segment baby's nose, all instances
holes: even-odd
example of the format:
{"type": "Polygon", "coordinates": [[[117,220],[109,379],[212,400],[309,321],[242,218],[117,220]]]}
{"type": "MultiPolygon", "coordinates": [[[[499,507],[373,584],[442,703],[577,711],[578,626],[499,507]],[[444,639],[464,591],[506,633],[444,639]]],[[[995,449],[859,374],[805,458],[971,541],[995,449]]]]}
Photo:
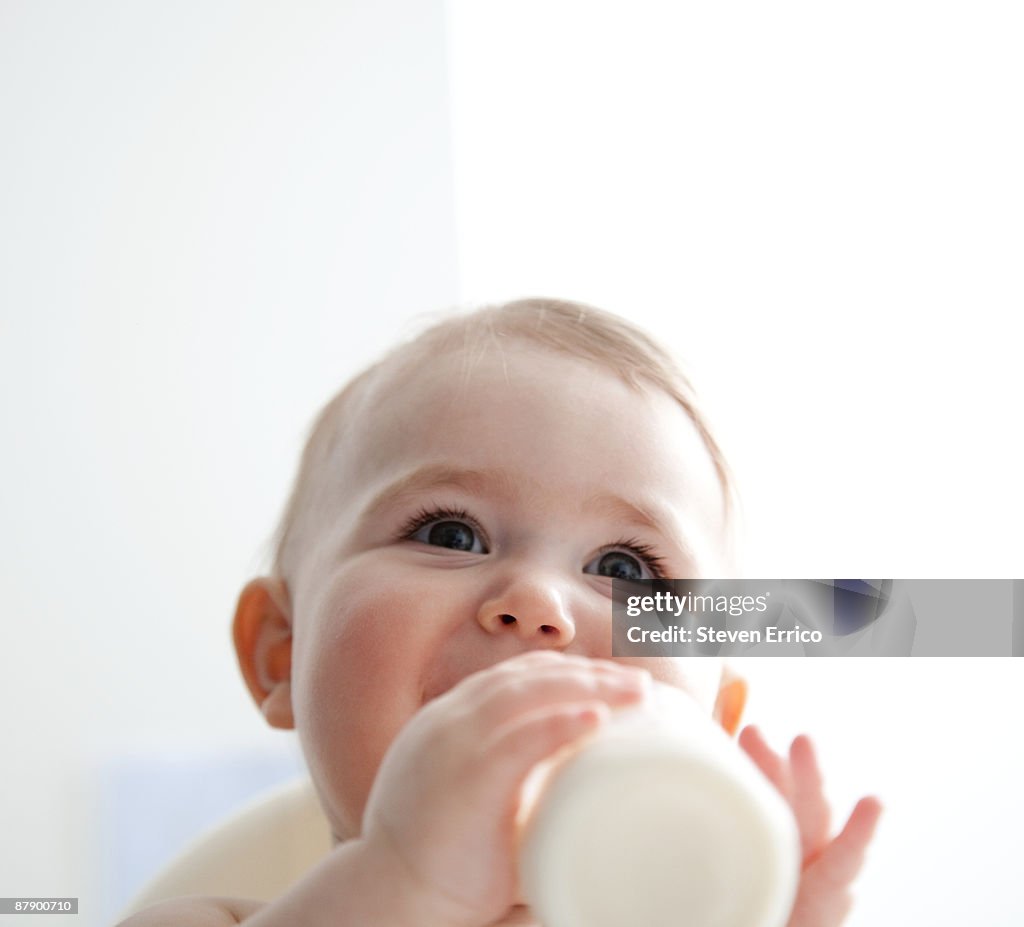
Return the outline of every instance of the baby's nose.
{"type": "Polygon", "coordinates": [[[478,623],[491,634],[514,634],[534,646],[565,647],[575,638],[575,626],[563,593],[556,584],[538,579],[520,579],[509,583],[495,595],[484,601],[478,613],[478,623]]]}

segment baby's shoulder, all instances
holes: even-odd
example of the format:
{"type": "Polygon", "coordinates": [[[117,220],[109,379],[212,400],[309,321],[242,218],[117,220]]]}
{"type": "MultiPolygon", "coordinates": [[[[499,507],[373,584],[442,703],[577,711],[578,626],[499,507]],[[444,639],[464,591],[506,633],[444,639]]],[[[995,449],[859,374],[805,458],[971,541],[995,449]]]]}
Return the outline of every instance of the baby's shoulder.
{"type": "Polygon", "coordinates": [[[263,907],[266,902],[236,898],[191,896],[162,902],[147,908],[122,921],[117,927],[234,927],[263,907]]]}

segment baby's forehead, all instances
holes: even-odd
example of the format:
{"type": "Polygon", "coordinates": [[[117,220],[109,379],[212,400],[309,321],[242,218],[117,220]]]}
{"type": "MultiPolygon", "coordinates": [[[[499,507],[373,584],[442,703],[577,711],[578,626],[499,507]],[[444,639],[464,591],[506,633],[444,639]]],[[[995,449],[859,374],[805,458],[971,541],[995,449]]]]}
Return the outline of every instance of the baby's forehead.
{"type": "MultiPolygon", "coordinates": [[[[323,425],[341,452],[354,452],[376,436],[393,428],[396,418],[410,418],[427,413],[444,412],[457,417],[464,404],[481,396],[505,399],[532,384],[534,374],[542,369],[558,390],[576,388],[584,390],[594,377],[613,377],[638,395],[651,389],[625,380],[613,368],[538,344],[519,336],[511,336],[491,346],[439,344],[413,341],[355,379],[332,403],[323,425]]],[[[488,411],[491,419],[502,416],[500,404],[488,411]]],[[[555,407],[555,396],[552,392],[550,406],[555,407]]]]}
{"type": "MultiPolygon", "coordinates": [[[[331,403],[332,430],[342,431],[357,425],[370,433],[385,428],[390,423],[379,415],[382,411],[411,404],[438,395],[431,387],[450,387],[452,392],[470,392],[479,385],[481,379],[488,379],[511,392],[521,385],[515,375],[541,366],[554,371],[566,384],[579,374],[581,369],[596,374],[616,374],[611,368],[558,351],[518,336],[510,336],[491,346],[453,344],[449,342],[418,341],[405,345],[354,379],[331,403]],[[514,357],[519,363],[513,367],[507,362],[514,357]],[[490,375],[500,371],[498,378],[490,375]]],[[[445,402],[448,397],[441,396],[436,401],[445,402]]]]}
{"type": "MultiPolygon", "coordinates": [[[[696,423],[675,398],[654,384],[628,380],[610,365],[575,356],[513,334],[489,345],[436,343],[424,339],[405,345],[355,379],[327,405],[309,442],[309,450],[319,447],[319,452],[308,455],[313,466],[303,467],[302,480],[307,486],[326,481],[333,482],[353,466],[374,468],[387,465],[385,445],[390,447],[398,434],[405,448],[415,450],[418,437],[424,457],[431,455],[434,443],[428,428],[420,427],[421,421],[443,421],[444,427],[464,429],[481,425],[481,405],[486,409],[487,423],[501,425],[503,410],[542,373],[551,390],[542,411],[573,417],[560,399],[569,391],[583,404],[589,402],[591,385],[597,379],[619,381],[623,400],[638,419],[651,404],[636,400],[644,395],[669,412],[681,431],[689,429],[696,423]]],[[[479,441],[484,442],[494,429],[479,428],[479,441]]],[[[572,448],[582,457],[588,456],[587,447],[572,448]]]]}
{"type": "MultiPolygon", "coordinates": [[[[356,378],[324,409],[308,445],[296,490],[296,514],[309,528],[336,513],[338,495],[348,485],[360,484],[391,465],[390,455],[399,445],[405,460],[435,458],[437,450],[434,432],[474,430],[474,441],[482,447],[493,446],[500,431],[502,411],[515,403],[516,390],[528,390],[535,370],[551,388],[550,401],[544,395],[539,402],[539,414],[557,417],[571,425],[572,415],[557,398],[570,390],[581,406],[590,403],[589,384],[595,380],[620,383],[620,398],[640,417],[653,404],[668,410],[664,418],[672,431],[692,432],[695,422],[678,398],[650,383],[628,381],[620,372],[591,358],[580,358],[514,335],[487,345],[418,341],[404,346],[356,378]],[[636,401],[646,393],[648,401],[636,401]]],[[[695,433],[689,440],[687,457],[692,463],[694,451],[707,459],[708,448],[695,433]]],[[[592,452],[584,441],[561,452],[582,461],[592,452]]],[[[636,480],[642,482],[646,471],[638,465],[636,480]]]]}

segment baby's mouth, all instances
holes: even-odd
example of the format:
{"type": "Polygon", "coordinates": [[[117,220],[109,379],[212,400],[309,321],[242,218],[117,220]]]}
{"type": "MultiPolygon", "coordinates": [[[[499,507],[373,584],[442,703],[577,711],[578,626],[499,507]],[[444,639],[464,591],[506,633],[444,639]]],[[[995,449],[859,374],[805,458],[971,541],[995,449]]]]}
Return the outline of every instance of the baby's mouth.
{"type": "Polygon", "coordinates": [[[445,694],[457,685],[460,680],[449,683],[432,683],[424,686],[421,695],[421,701],[420,708],[445,694]]]}
{"type": "Polygon", "coordinates": [[[435,662],[427,676],[422,679],[421,696],[421,706],[445,694],[471,676],[522,654],[523,650],[510,640],[507,647],[490,647],[477,650],[461,659],[443,658],[435,662]]]}
{"type": "Polygon", "coordinates": [[[473,674],[489,667],[498,661],[492,661],[467,669],[463,668],[456,672],[442,673],[428,680],[421,690],[421,707],[445,694],[460,684],[464,679],[473,674]]]}

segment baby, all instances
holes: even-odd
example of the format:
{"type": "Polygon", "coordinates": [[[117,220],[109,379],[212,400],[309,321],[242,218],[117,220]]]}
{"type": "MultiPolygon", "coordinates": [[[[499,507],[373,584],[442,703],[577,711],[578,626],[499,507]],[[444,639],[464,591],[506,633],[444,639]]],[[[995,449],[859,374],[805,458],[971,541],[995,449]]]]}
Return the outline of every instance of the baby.
{"type": "MultiPolygon", "coordinates": [[[[442,322],[360,375],[326,407],[315,426],[281,527],[273,575],[251,581],[241,593],[234,625],[235,646],[246,683],[269,725],[296,729],[335,842],[333,851],[288,892],[269,903],[220,898],[169,901],[134,916],[125,925],[373,925],[377,927],[467,927],[537,923],[520,898],[515,868],[515,822],[520,786],[534,764],[603,723],[611,710],[639,700],[652,677],[680,688],[732,732],[739,722],[745,688],[713,658],[611,660],[611,578],[726,576],[733,574],[731,482],[724,460],[695,404],[689,385],[658,345],[627,322],[584,305],[528,299],[442,322]]],[[[845,919],[850,890],[880,812],[878,800],[863,799],[834,839],[811,743],[797,737],[787,757],[776,756],[754,728],[745,729],[739,743],[790,803],[802,837],[803,873],[790,927],[829,927],[845,919]]]]}

